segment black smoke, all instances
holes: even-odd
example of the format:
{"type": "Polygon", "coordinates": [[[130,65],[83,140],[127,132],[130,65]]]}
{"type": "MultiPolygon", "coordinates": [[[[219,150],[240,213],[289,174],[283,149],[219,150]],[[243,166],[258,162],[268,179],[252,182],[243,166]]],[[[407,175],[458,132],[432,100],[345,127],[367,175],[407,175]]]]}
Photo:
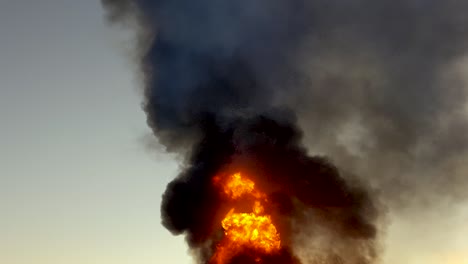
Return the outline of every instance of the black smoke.
{"type": "MultiPolygon", "coordinates": [[[[271,213],[280,227],[281,238],[285,247],[292,246],[290,242],[302,230],[308,230],[307,225],[321,225],[334,232],[337,237],[350,239],[355,242],[348,247],[355,247],[356,255],[366,254],[373,250],[373,246],[360,248],[362,241],[373,241],[376,237],[376,227],[373,222],[377,216],[377,211],[368,194],[362,188],[346,183],[335,167],[324,158],[307,156],[306,151],[300,144],[301,136],[294,122],[285,113],[256,114],[251,117],[234,117],[230,119],[217,120],[216,116],[206,114],[199,124],[202,136],[194,147],[182,173],[169,184],[163,197],[162,212],[164,226],[175,234],[185,234],[190,247],[203,251],[210,251],[216,242],[216,234],[220,228],[220,217],[227,213],[223,208],[223,200],[217,187],[213,186],[212,178],[220,173],[239,170],[253,176],[258,188],[267,192],[274,205],[271,213]],[[290,231],[293,225],[304,226],[296,231],[290,231]]],[[[300,263],[288,250],[278,256],[265,256],[264,263],[300,263]],[[274,259],[284,259],[279,262],[272,262],[274,259]]],[[[246,254],[235,257],[232,263],[242,263],[235,260],[243,260],[253,254],[246,254]]],[[[208,262],[209,257],[199,257],[202,263],[208,262]]],[[[373,257],[357,263],[370,263],[373,257]]],[[[253,262],[257,256],[251,258],[253,262]]]]}
{"type": "Polygon", "coordinates": [[[201,262],[209,258],[219,227],[216,222],[223,207],[209,180],[218,172],[232,166],[244,167],[255,174],[277,203],[280,220],[291,235],[288,245],[307,263],[373,263],[378,261],[379,202],[356,178],[342,171],[356,173],[360,179],[380,190],[381,197],[389,204],[407,205],[418,198],[432,201],[438,196],[457,198],[464,195],[468,134],[465,81],[462,75],[463,60],[468,48],[468,2],[453,0],[357,0],[353,1],[303,0],[198,0],[102,0],[111,21],[121,21],[137,29],[138,37],[137,46],[144,80],[144,107],[149,125],[159,140],[168,150],[186,157],[180,174],[168,187],[163,197],[162,212],[164,225],[175,234],[184,234],[201,262]],[[341,173],[327,158],[309,157],[301,141],[307,142],[311,152],[328,154],[341,169],[341,173]],[[306,132],[302,138],[301,126],[306,132]]]}

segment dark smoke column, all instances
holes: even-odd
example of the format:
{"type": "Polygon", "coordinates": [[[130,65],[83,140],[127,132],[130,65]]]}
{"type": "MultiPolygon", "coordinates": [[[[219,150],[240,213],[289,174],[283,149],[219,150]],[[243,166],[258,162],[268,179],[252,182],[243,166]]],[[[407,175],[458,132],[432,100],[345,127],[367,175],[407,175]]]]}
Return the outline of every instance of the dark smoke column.
{"type": "MultiPolygon", "coordinates": [[[[161,208],[163,225],[174,234],[184,234],[199,263],[208,263],[222,234],[219,219],[225,213],[222,199],[212,183],[213,177],[224,170],[241,168],[253,173],[256,182],[268,192],[269,198],[275,205],[271,212],[279,225],[284,249],[279,256],[262,256],[263,263],[299,263],[299,257],[303,263],[340,263],[359,264],[374,263],[377,259],[375,242],[377,211],[367,192],[357,183],[347,183],[336,168],[327,159],[308,156],[305,148],[301,146],[302,134],[297,124],[295,112],[285,102],[294,92],[293,88],[286,85],[291,78],[295,79],[295,52],[301,48],[314,26],[312,13],[303,1],[297,0],[218,0],[155,0],[102,0],[109,13],[110,19],[137,23],[139,36],[138,48],[141,55],[141,69],[144,74],[144,106],[148,123],[161,143],[169,150],[186,156],[182,173],[166,187],[161,208]]],[[[230,263],[257,263],[248,251],[232,259],[230,263]]]]}

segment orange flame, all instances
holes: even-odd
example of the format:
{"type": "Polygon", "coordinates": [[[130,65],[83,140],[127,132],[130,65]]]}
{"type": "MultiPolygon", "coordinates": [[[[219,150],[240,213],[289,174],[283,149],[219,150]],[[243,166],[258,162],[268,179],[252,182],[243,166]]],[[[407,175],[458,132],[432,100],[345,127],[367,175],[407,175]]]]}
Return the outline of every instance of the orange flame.
{"type": "Polygon", "coordinates": [[[224,193],[230,200],[235,201],[242,197],[250,197],[255,198],[251,213],[235,213],[235,208],[231,209],[221,222],[224,232],[224,236],[222,240],[218,245],[215,253],[212,258],[211,263],[224,264],[243,249],[247,249],[254,250],[262,254],[270,254],[280,250],[281,246],[281,241],[280,236],[269,214],[265,214],[262,202],[266,202],[266,195],[260,192],[255,189],[255,183],[251,180],[242,176],[241,173],[235,173],[229,177],[226,181],[222,182],[218,176],[214,178],[215,183],[221,183],[224,193]]]}

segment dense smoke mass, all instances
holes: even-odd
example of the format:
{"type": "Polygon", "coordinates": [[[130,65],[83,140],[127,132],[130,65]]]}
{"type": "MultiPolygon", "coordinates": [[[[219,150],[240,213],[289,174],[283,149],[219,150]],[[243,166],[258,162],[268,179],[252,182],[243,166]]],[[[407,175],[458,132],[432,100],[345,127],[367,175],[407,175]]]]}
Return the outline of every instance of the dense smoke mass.
{"type": "MultiPolygon", "coordinates": [[[[376,209],[365,191],[357,186],[349,186],[340,175],[336,168],[324,159],[317,157],[311,158],[306,155],[305,150],[299,146],[300,136],[294,124],[283,120],[279,121],[262,115],[251,118],[239,117],[221,125],[212,118],[208,118],[201,122],[203,136],[195,147],[186,167],[176,180],[170,183],[163,197],[162,211],[164,225],[175,234],[186,233],[188,244],[195,248],[201,247],[205,251],[206,242],[213,239],[213,235],[220,227],[218,214],[222,209],[221,199],[216,188],[212,184],[212,177],[229,167],[235,170],[241,170],[255,176],[255,181],[261,189],[268,190],[269,199],[275,204],[273,211],[277,212],[277,221],[288,228],[283,228],[282,237],[284,243],[290,241],[308,228],[302,226],[321,224],[327,231],[327,236],[333,236],[337,239],[347,238],[354,242],[348,246],[356,248],[354,254],[365,254],[366,261],[348,263],[369,263],[375,256],[370,255],[373,250],[372,245],[363,246],[362,241],[373,241],[376,236],[376,228],[373,223],[376,218],[376,209]],[[292,225],[299,225],[298,230],[292,231],[292,225]]],[[[284,257],[295,259],[291,254],[284,257]]],[[[278,263],[296,263],[292,261],[278,263]]],[[[213,248],[210,243],[208,249],[213,248]]]]}
{"type": "MultiPolygon", "coordinates": [[[[144,107],[149,125],[167,150],[185,156],[180,175],[167,186],[162,205],[163,225],[175,234],[184,234],[199,263],[208,263],[219,233],[219,215],[223,210],[222,200],[211,182],[212,177],[224,169],[241,168],[250,172],[276,203],[276,217],[286,238],[285,263],[342,263],[357,264],[378,262],[382,204],[406,206],[419,200],[432,201],[436,197],[460,198],[468,181],[466,174],[468,133],[466,93],[462,70],[468,44],[468,1],[369,0],[344,1],[266,0],[212,1],[164,0],[102,0],[111,21],[119,21],[136,28],[138,35],[136,46],[144,79],[144,107]],[[324,154],[330,158],[308,156],[308,152],[324,154]],[[371,189],[379,190],[379,199],[371,189]]],[[[248,254],[238,256],[232,263],[248,263],[248,254]]]]}

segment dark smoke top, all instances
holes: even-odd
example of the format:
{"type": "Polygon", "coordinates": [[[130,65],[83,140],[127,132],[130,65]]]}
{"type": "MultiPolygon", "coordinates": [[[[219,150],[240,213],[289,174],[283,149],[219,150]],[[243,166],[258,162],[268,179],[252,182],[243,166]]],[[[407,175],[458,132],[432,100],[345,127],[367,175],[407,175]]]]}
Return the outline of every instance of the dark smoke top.
{"type": "Polygon", "coordinates": [[[468,46],[468,2],[453,0],[357,0],[353,1],[305,0],[102,0],[111,21],[120,21],[137,28],[138,38],[137,47],[144,79],[144,106],[150,126],[159,140],[167,149],[187,156],[181,174],[168,186],[162,204],[163,224],[175,234],[184,233],[201,262],[206,261],[215,238],[213,234],[214,219],[221,205],[210,183],[210,178],[229,164],[241,164],[258,173],[259,180],[266,179],[286,188],[271,192],[287,217],[290,236],[287,246],[296,251],[305,263],[371,263],[376,261],[377,202],[351,177],[343,177],[327,159],[307,156],[302,140],[310,144],[312,152],[326,153],[344,170],[355,174],[380,190],[386,202],[408,202],[409,192],[414,197],[433,197],[450,193],[455,197],[462,195],[466,182],[466,158],[468,127],[466,116],[466,90],[461,71],[468,46]],[[301,232],[315,235],[312,242],[297,235],[297,226],[301,226],[301,232]],[[298,124],[306,131],[303,139],[298,124]],[[316,239],[322,246],[317,249],[316,239]]]}
{"type": "Polygon", "coordinates": [[[146,74],[146,97],[145,108],[150,126],[154,129],[162,143],[171,148],[180,146],[189,138],[195,136],[200,117],[206,113],[216,113],[220,116],[234,114],[243,110],[260,112],[271,107],[277,95],[276,88],[267,77],[279,74],[286,78],[284,71],[293,50],[297,49],[304,35],[303,30],[307,27],[306,14],[301,14],[304,7],[301,1],[262,1],[103,1],[111,12],[109,16],[113,19],[123,18],[127,15],[133,15],[141,24],[141,32],[144,36],[141,46],[143,50],[142,67],[146,74]]]}

